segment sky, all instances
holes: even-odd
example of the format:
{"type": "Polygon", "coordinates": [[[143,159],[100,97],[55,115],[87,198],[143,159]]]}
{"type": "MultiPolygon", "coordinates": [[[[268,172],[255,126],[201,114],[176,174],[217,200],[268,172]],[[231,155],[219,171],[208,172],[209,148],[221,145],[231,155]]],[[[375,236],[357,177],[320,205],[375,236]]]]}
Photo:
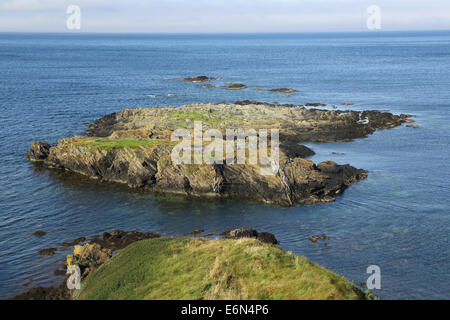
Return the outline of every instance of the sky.
{"type": "Polygon", "coordinates": [[[366,24],[369,17],[367,10],[372,4],[380,8],[380,22],[381,30],[389,31],[406,30],[450,30],[450,0],[276,0],[68,0],[0,0],[0,32],[84,32],[129,33],[204,33],[292,32],[370,31],[366,24]],[[77,5],[80,9],[80,29],[67,29],[67,20],[71,15],[66,12],[69,5],[77,5]]]}

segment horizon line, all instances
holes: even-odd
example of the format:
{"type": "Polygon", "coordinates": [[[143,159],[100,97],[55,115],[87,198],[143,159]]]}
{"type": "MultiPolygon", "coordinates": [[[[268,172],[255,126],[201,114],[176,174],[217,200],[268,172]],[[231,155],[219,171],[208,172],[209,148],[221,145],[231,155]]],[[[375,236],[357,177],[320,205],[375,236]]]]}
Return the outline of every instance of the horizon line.
{"type": "Polygon", "coordinates": [[[329,34],[356,33],[363,34],[361,33],[370,34],[393,33],[424,32],[450,32],[450,29],[417,29],[413,30],[367,30],[335,31],[281,31],[269,32],[265,31],[243,32],[144,32],[135,31],[129,32],[103,32],[89,31],[85,32],[79,31],[0,31],[0,34],[43,34],[66,35],[143,35],[256,35],[260,34],[273,35],[298,34],[329,34]]]}

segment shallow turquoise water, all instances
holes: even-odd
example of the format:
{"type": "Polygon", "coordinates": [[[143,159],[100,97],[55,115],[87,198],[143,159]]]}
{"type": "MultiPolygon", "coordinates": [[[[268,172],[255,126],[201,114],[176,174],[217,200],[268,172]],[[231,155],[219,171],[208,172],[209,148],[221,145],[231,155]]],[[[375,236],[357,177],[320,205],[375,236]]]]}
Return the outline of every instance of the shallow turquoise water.
{"type": "Polygon", "coordinates": [[[37,251],[80,236],[90,235],[117,228],[159,232],[165,235],[183,235],[197,229],[221,231],[225,229],[244,226],[274,233],[284,248],[305,256],[359,284],[367,279],[366,268],[374,263],[382,269],[382,289],[373,293],[385,299],[450,298],[450,255],[449,242],[450,220],[450,171],[448,166],[450,134],[450,32],[423,32],[419,33],[304,34],[268,35],[129,35],[94,35],[0,34],[0,153],[2,164],[0,171],[0,298],[26,290],[23,285],[49,285],[59,281],[51,272],[67,252],[60,252],[52,257],[38,256],[37,251]],[[64,137],[82,134],[86,124],[104,115],[125,108],[165,105],[178,105],[196,102],[231,102],[244,99],[289,103],[320,102],[339,105],[348,101],[356,104],[345,109],[375,109],[414,114],[423,129],[400,127],[347,143],[305,143],[317,152],[313,161],[332,160],[370,170],[369,178],[350,187],[335,203],[284,208],[237,200],[213,200],[158,196],[132,192],[121,186],[95,183],[75,177],[61,177],[55,172],[37,169],[23,158],[33,139],[53,143],[64,137]],[[251,89],[230,92],[222,88],[202,88],[198,85],[173,80],[182,76],[202,75],[219,76],[225,81],[245,82],[251,89]],[[272,88],[292,87],[301,91],[291,95],[253,91],[252,87],[272,88]],[[332,237],[327,246],[308,242],[309,236],[324,233],[332,237]],[[43,239],[31,236],[37,230],[49,231],[43,239]]]}

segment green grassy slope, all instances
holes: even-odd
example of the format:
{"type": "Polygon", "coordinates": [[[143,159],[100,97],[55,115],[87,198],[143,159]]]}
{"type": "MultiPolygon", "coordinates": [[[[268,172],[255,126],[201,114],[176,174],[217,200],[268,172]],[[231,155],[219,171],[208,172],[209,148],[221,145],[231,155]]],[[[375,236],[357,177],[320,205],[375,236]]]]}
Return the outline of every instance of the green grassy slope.
{"type": "Polygon", "coordinates": [[[207,240],[195,238],[160,238],[137,242],[124,249],[103,265],[83,282],[82,288],[75,298],[80,299],[198,299],[355,299],[367,298],[364,294],[352,284],[343,278],[323,268],[312,263],[305,258],[289,254],[277,246],[265,244],[253,239],[229,240],[207,240]]]}

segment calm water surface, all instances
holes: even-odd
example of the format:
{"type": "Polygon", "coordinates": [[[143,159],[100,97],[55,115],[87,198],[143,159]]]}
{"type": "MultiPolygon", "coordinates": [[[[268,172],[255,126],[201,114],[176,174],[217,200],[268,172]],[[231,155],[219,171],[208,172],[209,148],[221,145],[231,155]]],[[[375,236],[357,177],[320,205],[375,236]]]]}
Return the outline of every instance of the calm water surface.
{"type": "Polygon", "coordinates": [[[62,241],[115,229],[153,231],[168,235],[184,235],[196,229],[221,231],[225,229],[244,226],[274,233],[283,247],[341,274],[358,284],[367,280],[366,268],[374,263],[382,269],[382,289],[373,293],[385,299],[450,299],[450,200],[449,144],[450,140],[450,32],[418,33],[304,34],[272,35],[92,35],[0,34],[0,158],[0,297],[4,298],[33,286],[54,284],[62,279],[52,275],[53,268],[63,262],[65,252],[59,251],[54,257],[38,256],[38,249],[58,246],[62,241]],[[356,104],[343,109],[375,109],[414,114],[423,129],[400,127],[348,143],[306,143],[317,152],[313,161],[332,160],[370,170],[369,178],[349,188],[335,203],[284,208],[237,200],[211,200],[149,195],[130,191],[120,185],[102,184],[36,167],[22,157],[35,139],[52,143],[64,137],[83,134],[87,124],[106,114],[128,108],[185,104],[197,102],[231,102],[243,99],[288,103],[318,102],[341,105],[347,101],[356,104]],[[249,86],[248,90],[230,91],[220,88],[207,88],[173,79],[203,74],[222,77],[226,81],[242,82],[249,86]],[[251,90],[252,87],[271,88],[292,87],[301,91],[291,95],[251,90]],[[331,237],[328,246],[307,241],[310,236],[325,233],[331,237]],[[31,234],[44,229],[49,234],[39,239],[31,234]]]}

